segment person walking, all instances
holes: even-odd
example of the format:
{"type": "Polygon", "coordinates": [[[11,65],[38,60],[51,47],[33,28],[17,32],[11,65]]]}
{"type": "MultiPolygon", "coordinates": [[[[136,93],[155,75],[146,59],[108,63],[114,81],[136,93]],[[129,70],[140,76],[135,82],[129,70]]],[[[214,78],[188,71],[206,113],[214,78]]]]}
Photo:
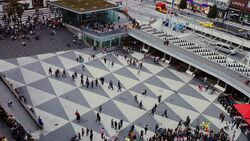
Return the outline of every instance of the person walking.
{"type": "Polygon", "coordinates": [[[8,99],[8,107],[12,107],[12,103],[13,103],[11,99],[8,99]]]}
{"type": "Polygon", "coordinates": [[[81,131],[82,137],[84,137],[85,131],[82,127],[81,131]]]}
{"type": "Polygon", "coordinates": [[[117,85],[118,89],[118,92],[121,92],[121,84],[119,80],[118,82],[118,87],[117,85]]]}
{"type": "Polygon", "coordinates": [[[101,118],[99,113],[98,111],[96,118],[96,122],[100,122],[101,120],[101,118]]]}
{"type": "Polygon", "coordinates": [[[83,87],[84,85],[84,81],[85,80],[81,79],[80,83],[83,87]]]}
{"type": "Polygon", "coordinates": [[[82,133],[78,132],[78,139],[81,140],[81,134],[82,133]]]}
{"type": "Polygon", "coordinates": [[[151,110],[151,111],[150,115],[154,116],[155,111],[154,106],[151,110]]]}
{"type": "Polygon", "coordinates": [[[134,97],[134,102],[137,103],[138,103],[138,99],[136,94],[134,97]]]}
{"type": "Polygon", "coordinates": [[[142,109],[142,101],[140,101],[139,106],[140,109],[142,109]]]}
{"type": "Polygon", "coordinates": [[[147,124],[144,128],[145,136],[148,130],[148,126],[147,124]]]}
{"type": "Polygon", "coordinates": [[[158,128],[159,130],[159,125],[157,123],[155,126],[155,133],[157,133],[158,128]]]}
{"type": "Polygon", "coordinates": [[[158,98],[158,103],[162,102],[161,101],[162,95],[159,95],[158,98]]]}
{"type": "Polygon", "coordinates": [[[120,123],[121,127],[123,126],[123,119],[121,119],[119,123],[120,123]]]}
{"type": "Polygon", "coordinates": [[[113,91],[113,84],[112,80],[110,80],[108,88],[109,90],[111,88],[113,91]]]}
{"type": "Polygon", "coordinates": [[[62,75],[64,77],[66,77],[66,72],[64,68],[62,75]]]}
{"type": "Polygon", "coordinates": [[[91,128],[90,133],[90,141],[93,141],[93,130],[91,128]]]}
{"type": "Polygon", "coordinates": [[[140,140],[143,139],[143,134],[144,136],[143,131],[144,130],[141,130],[140,135],[140,140]]]}
{"type": "Polygon", "coordinates": [[[76,119],[76,120],[80,121],[80,114],[77,109],[75,113],[76,119]]]}
{"type": "Polygon", "coordinates": [[[168,118],[167,111],[168,109],[167,108],[163,111],[165,112],[161,115],[164,116],[167,118],[168,118]]]}
{"type": "Polygon", "coordinates": [[[111,128],[114,128],[114,121],[115,120],[111,119],[111,128]]]}
{"type": "Polygon", "coordinates": [[[90,135],[89,134],[89,130],[90,129],[86,128],[86,136],[90,135]]]}
{"type": "Polygon", "coordinates": [[[105,80],[102,76],[100,79],[102,85],[104,85],[104,82],[105,80]]]}
{"type": "Polygon", "coordinates": [[[72,81],[75,81],[75,76],[76,75],[72,74],[72,81]]]}
{"type": "Polygon", "coordinates": [[[118,124],[116,120],[114,124],[115,126],[114,125],[115,129],[116,131],[117,129],[118,124]]]}
{"type": "Polygon", "coordinates": [[[94,88],[94,81],[92,79],[91,84],[91,88],[94,88]]]}
{"type": "Polygon", "coordinates": [[[98,79],[96,77],[95,82],[95,86],[98,86],[98,79]]]}
{"type": "Polygon", "coordinates": [[[147,90],[145,88],[142,93],[143,96],[146,96],[147,90]]]}
{"type": "Polygon", "coordinates": [[[105,131],[103,127],[100,129],[101,139],[104,139],[104,135],[105,131]]]}
{"type": "Polygon", "coordinates": [[[52,76],[52,70],[50,66],[49,69],[49,75],[52,76]]]}
{"type": "Polygon", "coordinates": [[[38,120],[38,124],[43,128],[44,123],[40,116],[39,115],[37,122],[38,120]]]}

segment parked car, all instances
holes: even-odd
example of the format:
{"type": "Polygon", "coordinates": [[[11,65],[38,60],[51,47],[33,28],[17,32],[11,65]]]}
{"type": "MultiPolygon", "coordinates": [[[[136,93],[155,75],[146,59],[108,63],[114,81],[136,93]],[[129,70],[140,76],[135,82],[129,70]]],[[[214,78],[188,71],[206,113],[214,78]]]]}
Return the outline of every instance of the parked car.
{"type": "Polygon", "coordinates": [[[205,27],[212,28],[216,27],[215,26],[214,23],[210,22],[198,22],[199,24],[205,27]]]}
{"type": "Polygon", "coordinates": [[[211,45],[215,46],[216,50],[221,51],[219,52],[223,52],[229,54],[235,55],[236,54],[236,50],[232,47],[230,45],[223,43],[219,42],[217,43],[211,43],[211,45]]]}

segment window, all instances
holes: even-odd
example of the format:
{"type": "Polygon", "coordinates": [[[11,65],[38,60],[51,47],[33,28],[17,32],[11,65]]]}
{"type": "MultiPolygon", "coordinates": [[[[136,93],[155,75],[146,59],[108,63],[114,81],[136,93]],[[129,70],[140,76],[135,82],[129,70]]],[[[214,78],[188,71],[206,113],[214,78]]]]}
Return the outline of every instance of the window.
{"type": "Polygon", "coordinates": [[[248,0],[248,3],[247,7],[250,8],[250,0],[248,0]]]}

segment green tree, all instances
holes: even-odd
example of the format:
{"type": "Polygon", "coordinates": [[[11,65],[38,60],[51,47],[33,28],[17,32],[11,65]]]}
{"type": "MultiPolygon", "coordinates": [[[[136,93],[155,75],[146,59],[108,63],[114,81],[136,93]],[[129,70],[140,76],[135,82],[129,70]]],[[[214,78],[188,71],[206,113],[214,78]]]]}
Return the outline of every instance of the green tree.
{"type": "Polygon", "coordinates": [[[17,15],[20,19],[24,11],[23,5],[16,0],[9,0],[7,4],[7,12],[9,17],[14,16],[12,15],[17,15]]]}
{"type": "Polygon", "coordinates": [[[213,5],[210,9],[209,14],[208,12],[207,17],[213,19],[217,17],[218,12],[217,5],[213,5]]]}
{"type": "Polygon", "coordinates": [[[181,0],[178,7],[180,8],[178,9],[186,9],[187,7],[187,0],[181,0]]]}

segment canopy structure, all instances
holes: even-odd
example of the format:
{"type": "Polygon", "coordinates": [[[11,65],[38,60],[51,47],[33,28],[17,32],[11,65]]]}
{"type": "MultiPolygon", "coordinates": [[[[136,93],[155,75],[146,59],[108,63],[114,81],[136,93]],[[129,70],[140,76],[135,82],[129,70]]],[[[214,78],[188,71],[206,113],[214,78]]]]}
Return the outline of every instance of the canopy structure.
{"type": "Polygon", "coordinates": [[[250,119],[247,119],[246,121],[248,124],[249,126],[250,124],[250,119]]]}
{"type": "Polygon", "coordinates": [[[248,118],[250,121],[250,104],[234,104],[234,106],[241,115],[243,118],[247,120],[248,118]]]}
{"type": "Polygon", "coordinates": [[[114,4],[104,0],[60,0],[56,1],[46,2],[50,5],[52,5],[78,14],[83,14],[95,12],[106,10],[116,9],[119,8],[118,6],[114,4]]]}

